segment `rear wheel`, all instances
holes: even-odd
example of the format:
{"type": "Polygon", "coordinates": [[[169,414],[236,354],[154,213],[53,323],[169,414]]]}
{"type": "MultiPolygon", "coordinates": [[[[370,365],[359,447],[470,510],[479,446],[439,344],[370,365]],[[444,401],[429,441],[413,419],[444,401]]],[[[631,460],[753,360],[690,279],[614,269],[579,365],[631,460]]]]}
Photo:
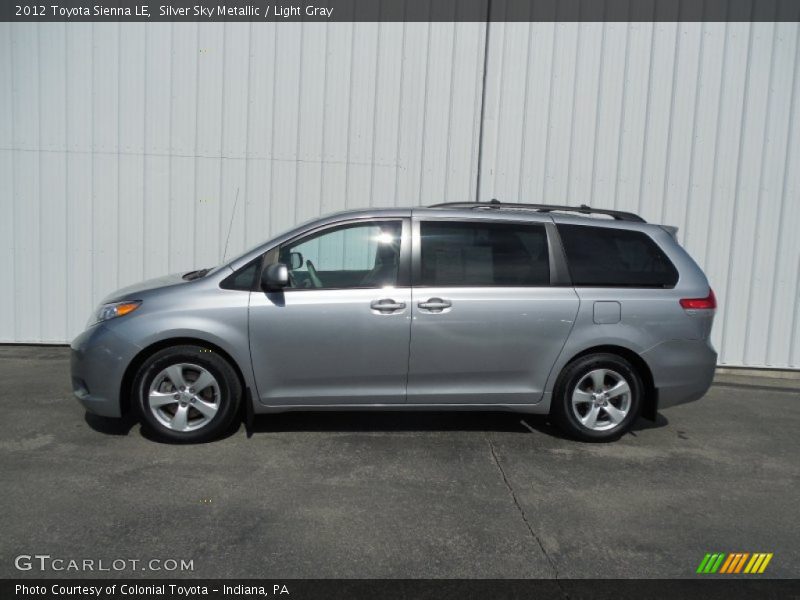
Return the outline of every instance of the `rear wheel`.
{"type": "Polygon", "coordinates": [[[176,442],[201,442],[214,439],[226,431],[238,414],[238,408],[241,401],[241,385],[235,372],[227,360],[210,349],[192,345],[182,345],[163,349],[146,360],[138,372],[134,385],[134,395],[144,425],[160,439],[176,442]]]}
{"type": "Polygon", "coordinates": [[[554,391],[552,415],[561,429],[573,438],[586,441],[606,441],[616,439],[631,428],[641,409],[643,389],[642,381],[635,369],[628,361],[618,355],[607,353],[597,353],[578,358],[564,368],[554,391]]]}

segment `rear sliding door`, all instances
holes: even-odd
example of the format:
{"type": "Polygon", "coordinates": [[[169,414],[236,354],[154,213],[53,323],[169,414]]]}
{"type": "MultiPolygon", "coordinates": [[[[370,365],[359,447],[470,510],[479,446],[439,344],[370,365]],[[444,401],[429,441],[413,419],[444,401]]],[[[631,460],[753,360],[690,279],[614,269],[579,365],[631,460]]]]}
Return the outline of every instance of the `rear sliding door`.
{"type": "Polygon", "coordinates": [[[572,287],[551,285],[551,265],[545,224],[515,221],[497,222],[482,220],[462,221],[414,219],[414,282],[411,305],[412,317],[408,386],[408,404],[530,404],[540,401],[550,371],[564,344],[573,324],[579,301],[572,287]]]}

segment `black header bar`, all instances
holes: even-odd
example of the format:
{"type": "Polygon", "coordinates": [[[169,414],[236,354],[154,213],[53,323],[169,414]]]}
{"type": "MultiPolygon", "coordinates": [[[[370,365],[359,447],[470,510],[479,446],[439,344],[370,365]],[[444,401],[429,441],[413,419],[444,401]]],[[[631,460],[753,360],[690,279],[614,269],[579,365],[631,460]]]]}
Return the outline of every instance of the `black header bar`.
{"type": "Polygon", "coordinates": [[[300,21],[345,22],[527,22],[724,22],[773,21],[800,22],[800,0],[286,0],[280,1],[250,0],[5,0],[0,3],[0,21],[21,22],[63,22],[78,21],[111,22],[270,22],[300,21]]]}

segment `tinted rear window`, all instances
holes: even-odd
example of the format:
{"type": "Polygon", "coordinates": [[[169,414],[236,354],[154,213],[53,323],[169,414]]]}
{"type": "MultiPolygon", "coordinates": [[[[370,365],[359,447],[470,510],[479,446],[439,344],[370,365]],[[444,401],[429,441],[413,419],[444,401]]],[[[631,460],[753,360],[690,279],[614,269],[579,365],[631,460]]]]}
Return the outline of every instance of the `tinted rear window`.
{"type": "Polygon", "coordinates": [[[649,236],[642,232],[610,228],[578,225],[557,225],[567,258],[573,286],[619,287],[672,287],[677,283],[678,275],[677,270],[659,247],[649,236]]]}
{"type": "Polygon", "coordinates": [[[546,231],[543,225],[459,222],[421,222],[421,285],[430,286],[547,286],[550,279],[546,231]]]}

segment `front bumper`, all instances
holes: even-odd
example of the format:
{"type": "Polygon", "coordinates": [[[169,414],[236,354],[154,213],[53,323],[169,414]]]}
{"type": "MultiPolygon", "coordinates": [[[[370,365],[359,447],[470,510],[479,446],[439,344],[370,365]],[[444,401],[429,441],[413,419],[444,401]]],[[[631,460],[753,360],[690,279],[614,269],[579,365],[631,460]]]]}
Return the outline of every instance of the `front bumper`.
{"type": "Polygon", "coordinates": [[[718,355],[708,340],[672,340],[659,344],[642,354],[642,358],[646,361],[652,372],[655,387],[658,391],[658,409],[665,408],[693,401],[702,397],[712,385],[718,355]]]}
{"type": "Polygon", "coordinates": [[[122,417],[122,411],[120,394],[122,381],[127,367],[139,351],[139,347],[121,337],[106,325],[100,324],[89,328],[73,340],[71,347],[71,375],[73,394],[89,412],[106,417],[122,417]]]}

